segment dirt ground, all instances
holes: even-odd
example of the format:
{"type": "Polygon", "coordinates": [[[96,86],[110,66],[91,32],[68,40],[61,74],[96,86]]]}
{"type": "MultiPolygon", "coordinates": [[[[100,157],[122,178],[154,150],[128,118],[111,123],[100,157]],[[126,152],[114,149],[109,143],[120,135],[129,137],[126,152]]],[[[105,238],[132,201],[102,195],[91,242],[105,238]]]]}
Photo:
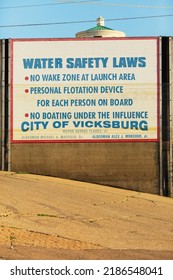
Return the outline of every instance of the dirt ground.
{"type": "Polygon", "coordinates": [[[146,194],[98,185],[42,176],[26,174],[18,174],[10,172],[0,172],[0,260],[38,260],[42,259],[47,260],[82,260],[105,260],[142,259],[153,260],[151,259],[164,260],[173,259],[173,199],[154,195],[146,194]]]}

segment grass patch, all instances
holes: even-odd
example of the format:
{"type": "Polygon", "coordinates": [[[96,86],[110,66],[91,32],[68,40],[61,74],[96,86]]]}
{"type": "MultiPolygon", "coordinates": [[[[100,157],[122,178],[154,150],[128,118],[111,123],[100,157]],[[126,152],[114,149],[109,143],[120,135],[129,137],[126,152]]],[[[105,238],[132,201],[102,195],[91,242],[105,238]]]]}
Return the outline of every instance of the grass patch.
{"type": "Polygon", "coordinates": [[[56,217],[58,216],[49,214],[39,213],[41,214],[37,214],[37,216],[42,217],[51,217],[58,218],[56,217]]]}
{"type": "Polygon", "coordinates": [[[11,241],[17,238],[13,235],[10,235],[10,239],[11,241]]]}

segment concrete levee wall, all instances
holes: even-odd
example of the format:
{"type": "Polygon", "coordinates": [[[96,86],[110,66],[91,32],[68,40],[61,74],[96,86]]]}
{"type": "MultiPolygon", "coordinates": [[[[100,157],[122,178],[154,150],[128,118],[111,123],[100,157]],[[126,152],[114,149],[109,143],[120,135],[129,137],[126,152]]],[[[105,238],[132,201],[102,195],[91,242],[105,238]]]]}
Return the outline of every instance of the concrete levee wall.
{"type": "Polygon", "coordinates": [[[173,39],[171,36],[170,41],[170,75],[170,153],[170,160],[169,158],[170,164],[170,168],[169,172],[170,180],[170,194],[173,198],[173,39]]]}
{"type": "Polygon", "coordinates": [[[0,40],[0,169],[2,169],[2,105],[3,107],[2,100],[2,40],[0,40]]]}
{"type": "MultiPolygon", "coordinates": [[[[115,187],[144,192],[156,194],[160,194],[160,148],[159,135],[150,138],[141,142],[136,140],[128,142],[113,142],[109,141],[104,143],[102,141],[96,142],[85,141],[82,143],[70,141],[65,143],[61,142],[48,143],[28,142],[22,143],[22,139],[15,138],[13,133],[13,136],[10,147],[10,167],[12,171],[19,172],[25,172],[45,175],[94,183],[102,184],[115,187]]],[[[35,112],[35,107],[31,106],[31,110],[27,111],[27,107],[24,120],[28,120],[29,112],[35,112]]],[[[25,89],[23,87],[23,96],[28,97],[27,92],[31,85],[28,83],[25,89]]],[[[156,65],[154,64],[150,74],[154,74],[154,81],[156,81],[155,69],[156,65]]],[[[156,53],[156,41],[153,46],[153,52],[156,53]]],[[[24,76],[28,81],[30,72],[25,72],[29,76],[24,76]]],[[[16,92],[13,92],[13,96],[21,89],[16,88],[16,92]]],[[[15,83],[24,83],[23,79],[15,83]]],[[[151,114],[151,119],[157,114],[151,114]]],[[[13,124],[18,121],[17,116],[13,124]]],[[[141,42],[142,50],[144,41],[141,42]]],[[[87,141],[90,138],[82,138],[87,141]]],[[[152,107],[151,113],[155,110],[152,107]]],[[[16,133],[18,126],[15,127],[16,133]]],[[[151,107],[149,103],[147,108],[151,107]]],[[[141,99],[138,104],[139,108],[141,99]]],[[[13,105],[15,103],[13,97],[13,105]]],[[[13,48],[15,44],[13,41],[13,48]]],[[[39,110],[38,105],[36,109],[39,110]]],[[[157,66],[159,65],[157,60],[157,66]]],[[[15,136],[17,137],[17,132],[15,136]]]]}
{"type": "Polygon", "coordinates": [[[66,143],[60,144],[62,143],[22,144],[13,144],[11,147],[11,170],[18,172],[26,172],[38,174],[47,175],[76,180],[96,183],[133,190],[156,194],[160,194],[159,185],[159,143],[145,143],[66,143]]]}
{"type": "MultiPolygon", "coordinates": [[[[22,172],[45,175],[88,182],[95,183],[132,190],[155,194],[161,194],[161,176],[162,176],[160,168],[161,159],[160,142],[133,142],[127,142],[87,143],[89,142],[81,143],[10,143],[9,161],[8,163],[5,157],[5,163],[10,165],[8,166],[9,170],[16,172],[22,172]]],[[[6,123],[8,117],[6,113],[6,123]]]]}

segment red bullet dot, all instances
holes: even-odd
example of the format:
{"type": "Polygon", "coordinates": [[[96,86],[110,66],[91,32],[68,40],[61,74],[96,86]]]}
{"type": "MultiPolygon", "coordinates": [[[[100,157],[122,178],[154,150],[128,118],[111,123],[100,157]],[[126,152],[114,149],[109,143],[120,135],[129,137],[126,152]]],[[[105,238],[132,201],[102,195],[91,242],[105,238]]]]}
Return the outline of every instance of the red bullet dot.
{"type": "Polygon", "coordinates": [[[26,75],[25,80],[29,80],[29,77],[27,76],[26,75]]]}
{"type": "Polygon", "coordinates": [[[29,117],[29,114],[27,113],[26,112],[25,117],[29,117]]]}
{"type": "Polygon", "coordinates": [[[27,89],[25,89],[25,93],[28,93],[30,91],[27,89]]]}

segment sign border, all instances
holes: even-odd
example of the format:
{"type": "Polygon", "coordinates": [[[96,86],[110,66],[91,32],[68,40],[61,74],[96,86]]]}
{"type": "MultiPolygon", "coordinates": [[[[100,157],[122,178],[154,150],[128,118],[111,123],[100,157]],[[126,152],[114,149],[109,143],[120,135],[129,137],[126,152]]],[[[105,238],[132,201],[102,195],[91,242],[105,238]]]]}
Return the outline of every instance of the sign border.
{"type": "Polygon", "coordinates": [[[38,143],[114,143],[143,142],[160,142],[160,78],[160,38],[155,36],[151,36],[149,37],[117,37],[95,38],[24,38],[10,39],[10,113],[11,111],[10,120],[10,143],[15,144],[38,143]],[[13,73],[13,69],[14,53],[13,51],[15,42],[27,42],[62,41],[100,41],[104,41],[121,40],[125,41],[132,40],[155,40],[156,42],[157,69],[157,138],[151,139],[84,139],[72,140],[68,139],[62,140],[34,140],[36,139],[30,140],[14,140],[13,137],[13,73]]]}

